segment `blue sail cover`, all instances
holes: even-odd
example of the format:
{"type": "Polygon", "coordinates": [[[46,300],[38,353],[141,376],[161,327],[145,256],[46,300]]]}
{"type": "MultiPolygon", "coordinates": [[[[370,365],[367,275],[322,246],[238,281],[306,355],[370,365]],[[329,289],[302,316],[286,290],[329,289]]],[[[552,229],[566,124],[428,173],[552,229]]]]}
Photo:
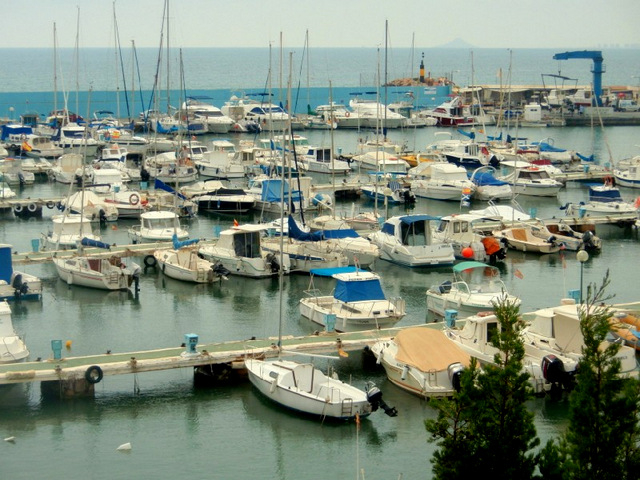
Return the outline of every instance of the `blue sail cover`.
{"type": "Polygon", "coordinates": [[[323,235],[322,231],[314,232],[304,232],[298,227],[297,223],[293,217],[289,214],[288,221],[288,236],[291,238],[302,241],[319,241],[323,239],[323,235]]]}
{"type": "MultiPolygon", "coordinates": [[[[568,150],[556,147],[555,147],[545,142],[541,142],[538,144],[541,152],[565,152],[568,150]]],[[[537,142],[532,143],[535,145],[536,143],[537,142]]]]}
{"type": "Polygon", "coordinates": [[[595,160],[595,158],[594,154],[593,154],[588,157],[576,152],[576,154],[582,161],[587,162],[594,162],[595,160]]]}
{"type": "Polygon", "coordinates": [[[106,249],[110,249],[110,245],[107,243],[92,239],[85,237],[84,236],[81,240],[81,245],[89,247],[94,247],[106,249]]]}
{"type": "Polygon", "coordinates": [[[471,131],[472,132],[467,132],[461,129],[457,129],[458,133],[459,133],[471,139],[475,139],[475,132],[471,131]]]}
{"type": "Polygon", "coordinates": [[[186,200],[186,196],[185,196],[178,192],[173,188],[169,185],[161,181],[162,180],[155,179],[154,188],[157,189],[172,193],[178,196],[178,198],[183,199],[181,200],[186,200]]]}
{"type": "Polygon", "coordinates": [[[379,279],[370,279],[372,280],[358,281],[346,281],[338,280],[336,286],[334,294],[334,298],[347,303],[352,302],[372,300],[385,300],[385,298],[379,279]]]}
{"type": "Polygon", "coordinates": [[[172,237],[172,242],[175,250],[177,250],[183,247],[195,244],[195,243],[199,242],[199,238],[189,239],[182,241],[179,240],[176,234],[175,233],[172,237]]]}

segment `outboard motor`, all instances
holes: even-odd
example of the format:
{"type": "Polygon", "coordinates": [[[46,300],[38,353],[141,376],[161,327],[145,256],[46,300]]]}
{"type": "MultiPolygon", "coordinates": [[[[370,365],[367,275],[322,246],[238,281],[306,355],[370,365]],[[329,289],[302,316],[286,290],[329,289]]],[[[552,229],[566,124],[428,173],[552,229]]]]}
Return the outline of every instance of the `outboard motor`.
{"type": "Polygon", "coordinates": [[[544,356],[541,363],[542,372],[546,381],[555,385],[560,385],[566,382],[568,375],[564,367],[562,360],[552,354],[544,356]]]}
{"type": "Polygon", "coordinates": [[[382,408],[385,414],[391,417],[395,417],[398,413],[396,408],[388,406],[382,399],[382,393],[378,387],[374,384],[368,381],[366,389],[367,398],[372,407],[372,411],[377,411],[378,408],[382,408]]]}
{"type": "Polygon", "coordinates": [[[140,175],[141,181],[146,182],[148,182],[150,178],[150,173],[144,168],[142,168],[140,172],[140,175]]]}
{"type": "Polygon", "coordinates": [[[582,238],[583,248],[586,250],[598,250],[600,247],[593,232],[588,230],[583,233],[582,238]]]}
{"type": "Polygon", "coordinates": [[[280,266],[278,262],[278,260],[275,254],[271,253],[270,253],[265,257],[266,263],[269,267],[272,273],[276,273],[280,270],[280,266]]]}
{"type": "Polygon", "coordinates": [[[27,282],[23,282],[22,278],[22,274],[16,274],[12,282],[12,286],[14,289],[14,295],[17,300],[23,295],[27,293],[29,289],[27,282]]]}
{"type": "Polygon", "coordinates": [[[459,392],[461,389],[461,378],[465,367],[461,363],[457,362],[452,364],[448,368],[448,373],[449,379],[452,385],[456,392],[459,392]]]}
{"type": "Polygon", "coordinates": [[[222,279],[227,280],[229,275],[230,275],[230,271],[226,268],[225,268],[223,264],[219,262],[216,262],[211,268],[215,274],[216,274],[222,279]]]}

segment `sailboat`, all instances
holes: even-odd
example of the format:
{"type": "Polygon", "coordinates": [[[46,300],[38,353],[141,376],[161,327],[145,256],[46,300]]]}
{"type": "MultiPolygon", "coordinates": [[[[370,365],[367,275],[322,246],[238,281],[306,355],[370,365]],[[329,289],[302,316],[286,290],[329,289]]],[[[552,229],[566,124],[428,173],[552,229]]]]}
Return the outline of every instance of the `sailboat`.
{"type": "MultiPolygon", "coordinates": [[[[341,381],[334,375],[327,375],[311,363],[304,363],[282,358],[285,352],[282,347],[283,291],[283,272],[280,268],[279,275],[280,309],[279,313],[278,358],[274,360],[260,359],[255,356],[246,356],[244,362],[252,385],[263,395],[279,405],[304,414],[339,420],[357,419],[367,417],[382,403],[380,390],[374,386],[370,387],[367,392],[341,381]]],[[[280,239],[281,247],[279,251],[281,265],[283,258],[283,248],[284,238],[281,234],[280,239]]],[[[281,206],[280,217],[282,225],[284,221],[284,206],[281,206]]],[[[386,408],[391,416],[398,413],[393,408],[386,408]]],[[[289,80],[289,96],[291,85],[289,80]]],[[[289,128],[291,133],[291,126],[289,121],[289,128]]]]}

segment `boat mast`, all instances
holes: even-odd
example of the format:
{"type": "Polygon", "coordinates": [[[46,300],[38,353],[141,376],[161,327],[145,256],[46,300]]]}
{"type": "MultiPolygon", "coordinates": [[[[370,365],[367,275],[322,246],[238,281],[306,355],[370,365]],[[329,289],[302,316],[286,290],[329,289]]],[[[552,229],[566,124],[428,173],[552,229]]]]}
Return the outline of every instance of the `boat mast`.
{"type": "Polygon", "coordinates": [[[54,47],[53,56],[54,74],[53,79],[54,95],[54,99],[53,108],[55,113],[57,110],[57,37],[56,24],[54,21],[53,28],[53,43],[54,47]]]}
{"type": "Polygon", "coordinates": [[[77,14],[76,31],[77,29],[75,44],[75,64],[76,70],[75,74],[76,92],[76,112],[79,112],[79,28],[80,10],[77,6],[77,14]]]}

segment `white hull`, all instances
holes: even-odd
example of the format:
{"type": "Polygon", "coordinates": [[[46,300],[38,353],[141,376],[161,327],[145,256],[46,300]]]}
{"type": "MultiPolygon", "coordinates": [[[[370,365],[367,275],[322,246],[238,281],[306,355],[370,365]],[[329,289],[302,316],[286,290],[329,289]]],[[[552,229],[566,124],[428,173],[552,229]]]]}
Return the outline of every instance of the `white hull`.
{"type": "Polygon", "coordinates": [[[170,250],[159,250],[154,252],[154,256],[158,263],[162,272],[167,276],[174,279],[187,282],[198,283],[212,283],[219,278],[212,269],[213,265],[211,262],[199,258],[195,250],[186,250],[182,251],[170,250]]]}
{"type": "MultiPolygon", "coordinates": [[[[115,267],[103,272],[90,269],[81,259],[72,259],[55,259],[53,260],[60,278],[69,285],[74,285],[103,290],[128,290],[132,282],[132,272],[128,269],[115,267]]],[[[96,262],[101,262],[101,260],[96,259],[96,262]]]]}
{"type": "Polygon", "coordinates": [[[371,412],[371,406],[366,397],[366,393],[352,386],[330,377],[326,377],[321,371],[308,364],[301,364],[284,360],[278,360],[270,362],[246,358],[245,363],[251,383],[266,397],[284,407],[300,412],[311,415],[344,420],[351,419],[357,415],[361,418],[368,416],[371,412]]]}

